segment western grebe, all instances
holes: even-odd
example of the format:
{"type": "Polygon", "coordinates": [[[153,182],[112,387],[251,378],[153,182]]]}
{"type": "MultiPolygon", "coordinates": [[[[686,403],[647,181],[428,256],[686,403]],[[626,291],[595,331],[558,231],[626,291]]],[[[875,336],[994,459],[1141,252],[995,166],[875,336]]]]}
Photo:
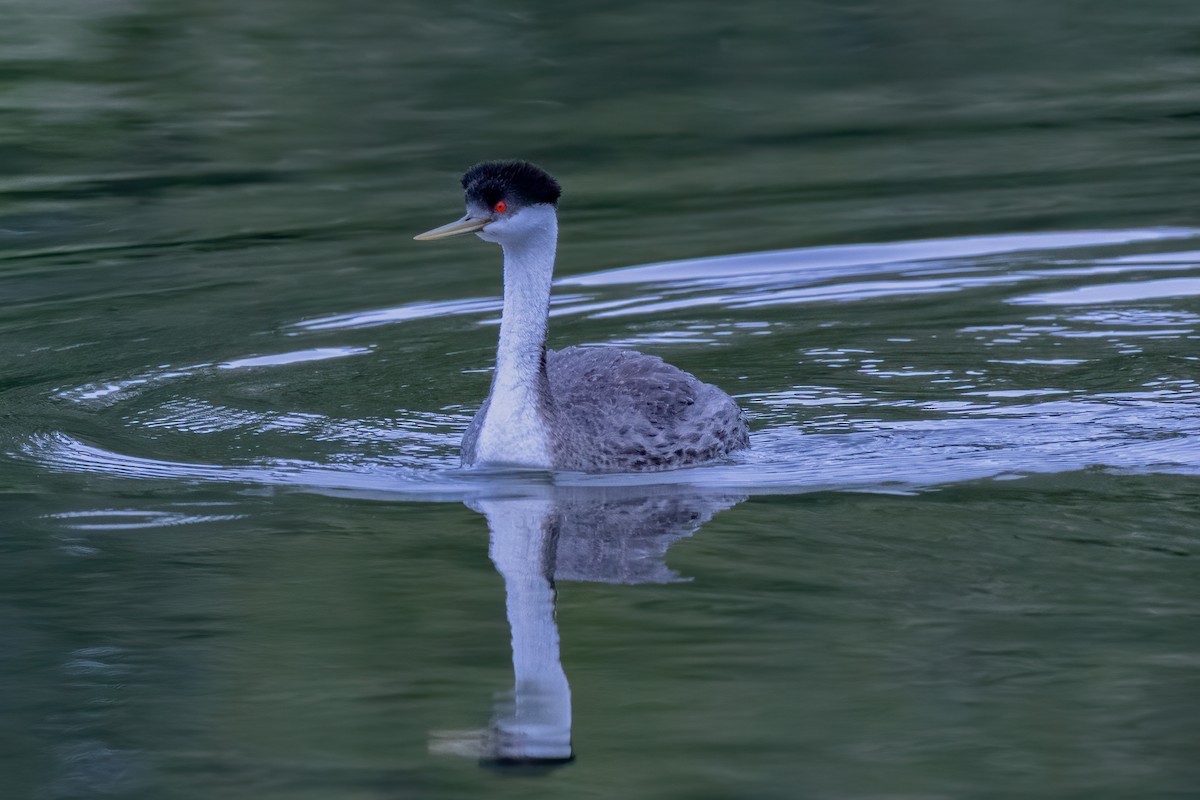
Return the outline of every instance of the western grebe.
{"type": "Polygon", "coordinates": [[[462,177],[467,213],[462,219],[415,236],[416,240],[433,240],[469,233],[502,246],[504,258],[504,301],[495,369],[490,393],[463,436],[462,465],[490,464],[589,472],[655,471],[691,466],[727,455],[750,444],[743,412],[729,395],[654,356],[606,347],[570,347],[557,351],[546,350],[549,303],[557,239],[556,205],[561,190],[555,179],[537,166],[524,161],[492,161],[473,166],[462,177]]]}

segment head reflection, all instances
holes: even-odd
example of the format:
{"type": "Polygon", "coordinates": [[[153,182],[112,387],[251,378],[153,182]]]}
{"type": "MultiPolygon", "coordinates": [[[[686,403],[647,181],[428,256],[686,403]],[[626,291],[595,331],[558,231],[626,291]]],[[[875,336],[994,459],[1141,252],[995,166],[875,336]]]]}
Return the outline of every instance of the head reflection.
{"type": "Polygon", "coordinates": [[[515,679],[512,693],[497,705],[490,727],[476,751],[486,764],[547,765],[573,760],[571,692],[560,658],[559,636],[555,617],[556,581],[586,581],[621,584],[664,583],[680,579],[662,559],[672,543],[693,533],[713,515],[742,501],[743,496],[702,494],[693,488],[559,488],[535,497],[499,497],[471,500],[468,505],[486,516],[490,532],[489,556],[504,580],[515,679]]]}

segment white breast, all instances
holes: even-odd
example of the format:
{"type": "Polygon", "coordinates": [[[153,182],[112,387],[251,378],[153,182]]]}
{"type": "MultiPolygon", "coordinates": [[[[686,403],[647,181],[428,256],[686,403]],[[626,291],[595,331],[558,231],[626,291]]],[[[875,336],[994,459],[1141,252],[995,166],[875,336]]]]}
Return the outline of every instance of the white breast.
{"type": "Polygon", "coordinates": [[[521,387],[502,387],[496,386],[490,396],[489,405],[478,437],[476,464],[504,464],[546,469],[552,468],[550,439],[545,423],[538,412],[538,398],[521,387]]]}

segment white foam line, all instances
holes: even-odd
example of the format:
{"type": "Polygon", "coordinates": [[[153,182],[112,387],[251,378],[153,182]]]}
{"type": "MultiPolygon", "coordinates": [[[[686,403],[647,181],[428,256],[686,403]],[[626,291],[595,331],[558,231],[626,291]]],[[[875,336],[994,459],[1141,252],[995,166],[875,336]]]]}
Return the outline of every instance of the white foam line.
{"type": "Polygon", "coordinates": [[[1167,279],[1088,286],[1062,291],[1026,295],[1008,299],[1009,303],[1021,305],[1082,305],[1127,302],[1142,300],[1200,295],[1200,278],[1173,278],[1167,279]]]}
{"type": "Polygon", "coordinates": [[[331,347],[320,348],[269,355],[248,357],[225,362],[218,365],[219,369],[234,369],[284,365],[338,358],[370,353],[373,349],[361,347],[331,347]]]}
{"type": "Polygon", "coordinates": [[[740,275],[837,270],[874,264],[948,259],[1021,252],[1120,244],[1195,236],[1200,232],[1195,229],[1156,228],[1119,231],[1084,231],[1037,234],[1019,234],[922,240],[896,243],[861,245],[838,245],[665,262],[608,270],[563,278],[558,284],[577,286],[598,286],[740,275]]]}

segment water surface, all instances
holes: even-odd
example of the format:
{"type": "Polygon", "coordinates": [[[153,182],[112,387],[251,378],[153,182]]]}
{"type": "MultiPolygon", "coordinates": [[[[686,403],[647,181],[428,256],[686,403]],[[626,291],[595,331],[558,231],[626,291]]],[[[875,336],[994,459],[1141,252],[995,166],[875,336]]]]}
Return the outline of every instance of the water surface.
{"type": "Polygon", "coordinates": [[[1183,797],[1195,792],[1199,649],[1195,561],[1200,504],[1200,231],[1196,219],[1196,11],[1191,4],[1007,4],[1003,9],[926,5],[665,6],[399,5],[389,3],[103,4],[58,0],[13,10],[0,33],[0,112],[8,123],[0,198],[0,317],[5,366],[0,405],[0,479],[9,509],[0,542],[0,766],[8,798],[764,797],[1183,797]],[[545,475],[457,469],[458,438],[487,389],[500,305],[499,253],[478,241],[414,244],[410,235],[458,215],[457,174],[477,159],[518,155],[543,162],[565,185],[550,345],[627,346],[654,352],[733,393],[749,413],[754,447],[724,464],[650,476],[545,475]],[[534,770],[503,763],[532,754],[563,763],[534,770]]]}

